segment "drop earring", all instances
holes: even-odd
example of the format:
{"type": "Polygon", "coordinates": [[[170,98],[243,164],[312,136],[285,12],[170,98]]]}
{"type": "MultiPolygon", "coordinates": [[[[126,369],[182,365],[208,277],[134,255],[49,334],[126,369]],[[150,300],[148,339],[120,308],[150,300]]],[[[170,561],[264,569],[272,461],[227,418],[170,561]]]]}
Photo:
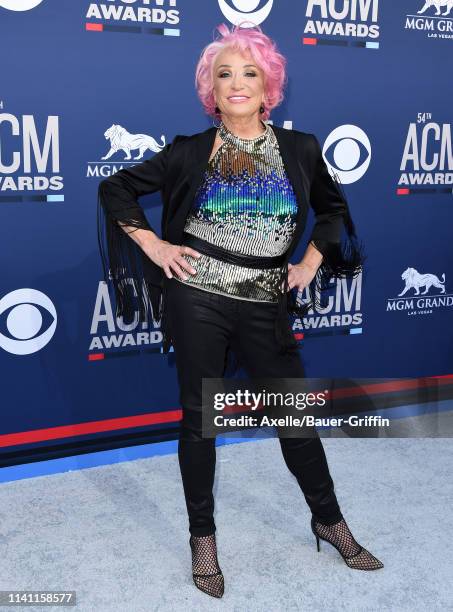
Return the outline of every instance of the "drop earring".
{"type": "Polygon", "coordinates": [[[260,114],[263,114],[265,110],[264,106],[262,105],[264,104],[261,104],[259,110],[260,114]]]}

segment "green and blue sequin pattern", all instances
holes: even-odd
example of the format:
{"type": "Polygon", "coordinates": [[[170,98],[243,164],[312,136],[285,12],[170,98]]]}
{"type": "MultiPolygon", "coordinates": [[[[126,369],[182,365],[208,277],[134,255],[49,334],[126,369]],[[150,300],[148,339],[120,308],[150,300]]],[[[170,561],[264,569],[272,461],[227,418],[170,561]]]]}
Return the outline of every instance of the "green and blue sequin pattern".
{"type": "MultiPolygon", "coordinates": [[[[275,135],[269,124],[264,124],[264,133],[251,140],[239,138],[233,134],[221,123],[219,127],[219,134],[223,142],[209,163],[186,221],[184,231],[236,253],[258,256],[274,256],[283,254],[288,248],[295,229],[298,206],[295,194],[285,171],[275,135]]],[[[205,290],[254,301],[276,302],[278,297],[279,268],[263,269],[253,269],[221,261],[203,253],[199,259],[188,256],[184,256],[197,271],[196,276],[186,272],[187,281],[179,280],[205,290]]]]}

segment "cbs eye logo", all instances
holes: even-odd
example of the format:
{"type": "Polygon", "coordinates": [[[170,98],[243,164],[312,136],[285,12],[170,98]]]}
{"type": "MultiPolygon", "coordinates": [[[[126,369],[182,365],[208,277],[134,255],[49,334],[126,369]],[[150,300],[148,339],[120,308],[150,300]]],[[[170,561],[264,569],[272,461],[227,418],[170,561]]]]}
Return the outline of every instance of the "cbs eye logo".
{"type": "Polygon", "coordinates": [[[14,11],[27,11],[32,9],[39,5],[44,0],[0,0],[0,7],[4,7],[6,9],[14,11]]]}
{"type": "Polygon", "coordinates": [[[369,166],[371,158],[371,145],[367,135],[360,127],[353,125],[347,124],[338,127],[329,134],[324,144],[322,153],[327,165],[339,176],[341,183],[348,184],[358,181],[365,173],[369,166]]]}
{"type": "Polygon", "coordinates": [[[57,323],[57,315],[55,307],[51,300],[43,293],[37,290],[27,288],[13,291],[4,296],[0,301],[0,347],[10,353],[17,355],[25,355],[34,353],[45,347],[54,335],[57,323]],[[46,325],[49,319],[51,324],[46,325]],[[5,330],[10,336],[5,335],[5,330]]]}
{"type": "Polygon", "coordinates": [[[254,24],[261,24],[269,15],[273,5],[273,0],[267,0],[260,6],[262,0],[229,0],[231,5],[226,2],[226,0],[218,0],[219,7],[223,14],[232,24],[237,25],[246,18],[249,21],[254,24]]]}

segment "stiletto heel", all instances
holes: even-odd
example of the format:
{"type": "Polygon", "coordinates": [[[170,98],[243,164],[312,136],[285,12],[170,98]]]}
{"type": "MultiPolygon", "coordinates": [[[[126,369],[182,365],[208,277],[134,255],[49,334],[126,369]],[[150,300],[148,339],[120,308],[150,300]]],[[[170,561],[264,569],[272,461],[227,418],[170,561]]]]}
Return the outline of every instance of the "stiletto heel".
{"type": "Polygon", "coordinates": [[[317,534],[314,535],[316,535],[317,551],[320,552],[320,540],[317,534]]]}
{"type": "Polygon", "coordinates": [[[224,593],[224,579],[223,574],[218,564],[215,538],[214,534],[206,536],[195,537],[191,535],[189,541],[192,553],[192,570],[195,564],[208,570],[213,568],[215,571],[208,573],[201,573],[192,571],[193,580],[196,587],[205,593],[217,598],[221,598],[224,593]]]}
{"type": "Polygon", "coordinates": [[[320,539],[315,529],[314,524],[314,519],[312,516],[311,523],[311,527],[316,539],[317,549],[318,552],[320,552],[320,539]]]}
{"type": "Polygon", "coordinates": [[[376,558],[366,549],[357,543],[343,518],[337,523],[330,525],[325,525],[315,520],[314,515],[311,518],[311,528],[316,538],[318,553],[320,550],[319,540],[322,539],[328,542],[336,548],[347,565],[352,569],[369,570],[376,570],[384,567],[383,563],[376,558]]]}

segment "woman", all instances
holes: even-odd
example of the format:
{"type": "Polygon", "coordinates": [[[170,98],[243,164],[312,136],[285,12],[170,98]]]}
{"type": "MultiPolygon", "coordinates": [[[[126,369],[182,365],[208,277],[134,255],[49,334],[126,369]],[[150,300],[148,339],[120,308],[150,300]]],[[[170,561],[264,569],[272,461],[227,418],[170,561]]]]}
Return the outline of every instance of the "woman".
{"type": "MultiPolygon", "coordinates": [[[[196,87],[206,113],[221,120],[218,125],[194,136],[178,136],[149,160],[119,172],[99,184],[99,239],[106,280],[113,282],[118,317],[147,320],[148,303],[162,325],[164,353],[174,346],[183,417],[179,435],[178,455],[189,521],[193,579],[198,588],[215,597],[223,597],[224,579],[218,562],[215,535],[213,487],[216,460],[215,439],[201,437],[201,378],[224,376],[227,353],[231,348],[249,375],[259,377],[304,377],[304,370],[287,314],[304,314],[312,306],[319,305],[319,295],[331,278],[358,275],[364,258],[343,193],[330,176],[315,135],[270,126],[263,121],[282,100],[286,61],[260,27],[228,29],[223,23],[218,29],[222,36],[203,49],[196,71],[196,87]],[[136,199],[142,194],[163,192],[162,240],[153,231],[136,199]],[[317,220],[301,263],[288,263],[305,228],[309,200],[317,220]],[[291,289],[309,288],[310,302],[298,305],[291,289]],[[107,230],[107,248],[103,246],[102,228],[107,230]],[[348,231],[346,241],[341,241],[342,226],[348,231]]],[[[321,440],[317,434],[309,438],[279,438],[284,460],[297,480],[312,513],[311,526],[319,548],[320,537],[334,545],[350,568],[366,570],[380,569],[384,565],[354,539],[339,508],[321,440]]]]}

